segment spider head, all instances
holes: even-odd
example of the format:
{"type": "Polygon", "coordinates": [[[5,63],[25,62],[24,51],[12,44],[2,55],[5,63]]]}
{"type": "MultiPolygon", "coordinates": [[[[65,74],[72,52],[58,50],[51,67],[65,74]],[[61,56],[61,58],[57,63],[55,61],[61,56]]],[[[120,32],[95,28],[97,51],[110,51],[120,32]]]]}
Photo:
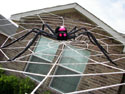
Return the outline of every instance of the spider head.
{"type": "Polygon", "coordinates": [[[58,27],[57,27],[55,31],[57,38],[57,40],[67,40],[68,36],[67,30],[64,26],[60,26],[58,27]]]}

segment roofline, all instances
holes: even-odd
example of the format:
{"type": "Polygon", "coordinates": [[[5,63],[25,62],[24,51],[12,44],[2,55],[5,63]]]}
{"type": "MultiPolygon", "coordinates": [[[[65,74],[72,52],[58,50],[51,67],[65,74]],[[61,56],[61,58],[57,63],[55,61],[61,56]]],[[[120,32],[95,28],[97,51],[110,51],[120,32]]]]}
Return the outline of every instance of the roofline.
{"type": "MultiPolygon", "coordinates": [[[[102,28],[108,33],[110,34],[124,45],[125,45],[124,43],[125,39],[125,38],[124,38],[115,30],[101,20],[91,13],[81,6],[79,4],[75,3],[71,3],[71,4],[64,5],[60,5],[53,7],[41,9],[31,11],[15,14],[11,15],[11,19],[14,20],[15,20],[19,21],[21,17],[24,17],[33,15],[37,14],[44,13],[47,11],[48,12],[52,12],[62,10],[69,9],[73,8],[79,12],[83,15],[85,15],[87,17],[102,28]]],[[[123,51],[124,53],[125,51],[125,46],[123,51]]]]}
{"type": "Polygon", "coordinates": [[[60,5],[52,7],[40,9],[30,11],[26,12],[19,13],[11,15],[11,20],[15,20],[19,21],[21,17],[31,16],[32,15],[44,13],[48,12],[52,12],[60,10],[70,9],[71,8],[76,8],[74,7],[78,4],[76,3],[72,3],[70,4],[64,5],[60,5]],[[57,9],[57,7],[58,7],[58,8],[57,9]]]}

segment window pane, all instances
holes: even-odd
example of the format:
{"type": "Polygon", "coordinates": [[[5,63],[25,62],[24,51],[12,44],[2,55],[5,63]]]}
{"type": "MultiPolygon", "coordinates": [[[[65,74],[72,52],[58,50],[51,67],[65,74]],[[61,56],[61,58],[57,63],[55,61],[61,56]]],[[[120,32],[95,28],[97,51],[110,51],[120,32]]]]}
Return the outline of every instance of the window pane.
{"type": "MultiPolygon", "coordinates": [[[[36,73],[43,74],[47,74],[49,71],[51,67],[50,65],[44,64],[29,64],[26,70],[28,72],[36,73]]],[[[31,60],[29,61],[36,62],[41,62],[48,63],[48,62],[35,56],[32,56],[31,60]]],[[[37,76],[29,75],[31,77],[39,81],[41,81],[44,77],[37,76]]]]}
{"type": "Polygon", "coordinates": [[[82,73],[83,73],[83,72],[85,68],[86,64],[83,64],[88,62],[89,55],[90,57],[90,52],[86,50],[82,50],[74,47],[73,46],[69,46],[69,48],[67,47],[66,46],[63,52],[62,57],[60,61],[60,65],[61,64],[69,68],[73,69],[82,73]],[[68,63],[75,63],[73,64],[65,65],[68,63]],[[82,64],[77,64],[79,63],[84,63],[82,64]]]}
{"type": "MultiPolygon", "coordinates": [[[[55,77],[55,79],[54,77],[50,86],[53,87],[53,88],[58,90],[64,93],[66,93],[71,92],[76,90],[78,83],[80,79],[80,77],[55,77]]],[[[61,75],[74,74],[78,74],[74,72],[63,68],[62,67],[58,67],[57,71],[56,71],[55,75],[61,75]]]]}
{"type": "MultiPolygon", "coordinates": [[[[34,51],[35,53],[30,59],[29,61],[35,62],[48,63],[52,62],[57,51],[59,45],[58,42],[56,43],[57,42],[44,37],[41,37],[37,45],[37,46],[34,51]]],[[[26,70],[28,72],[30,72],[44,74],[46,75],[49,71],[51,67],[51,65],[47,64],[33,64],[29,63],[26,70]]],[[[31,75],[28,75],[31,77],[39,81],[41,81],[44,77],[35,76],[31,75]]]]}
{"type": "MultiPolygon", "coordinates": [[[[63,51],[62,57],[59,63],[64,66],[66,67],[64,68],[65,67],[61,67],[59,66],[56,71],[55,75],[60,75],[75,74],[83,73],[85,69],[86,64],[83,64],[88,62],[89,55],[90,57],[90,52],[86,50],[82,50],[72,46],[68,46],[68,47],[66,46],[63,51]],[[70,64],[73,63],[75,64],[70,64]],[[82,64],[77,64],[80,63],[82,64]],[[67,65],[68,64],[70,65],[67,65]]],[[[80,81],[80,77],[55,77],[55,79],[54,77],[50,86],[55,89],[64,93],[72,92],[76,90],[79,82],[80,81]]]]}
{"type": "Polygon", "coordinates": [[[43,37],[40,38],[42,39],[40,39],[34,52],[37,53],[35,55],[42,58],[51,62],[54,58],[54,54],[55,55],[59,45],[59,43],[55,41],[53,41],[47,38],[43,37]]]}

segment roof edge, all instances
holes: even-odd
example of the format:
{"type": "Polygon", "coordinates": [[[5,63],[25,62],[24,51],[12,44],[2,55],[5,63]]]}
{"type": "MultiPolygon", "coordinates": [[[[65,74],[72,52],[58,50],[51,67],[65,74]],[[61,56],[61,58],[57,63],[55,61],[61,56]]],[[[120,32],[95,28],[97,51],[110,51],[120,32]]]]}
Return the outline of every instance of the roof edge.
{"type": "Polygon", "coordinates": [[[52,7],[40,9],[30,11],[26,12],[19,13],[11,15],[10,19],[12,20],[16,20],[19,21],[21,17],[23,17],[37,14],[43,13],[56,11],[61,10],[72,8],[76,8],[74,7],[78,4],[76,3],[69,3],[71,4],[61,5],[60,5],[52,7]],[[57,7],[58,7],[58,8],[57,9],[57,7]]]}

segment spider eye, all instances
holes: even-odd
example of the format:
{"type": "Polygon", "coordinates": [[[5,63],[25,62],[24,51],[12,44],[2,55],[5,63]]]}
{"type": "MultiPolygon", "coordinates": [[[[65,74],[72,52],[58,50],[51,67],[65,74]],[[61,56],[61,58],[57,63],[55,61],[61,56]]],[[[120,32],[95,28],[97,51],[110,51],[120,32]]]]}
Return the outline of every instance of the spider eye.
{"type": "Polygon", "coordinates": [[[60,37],[62,37],[62,34],[59,34],[60,37]]]}
{"type": "Polygon", "coordinates": [[[64,34],[63,34],[65,38],[67,36],[65,32],[64,34]]]}

